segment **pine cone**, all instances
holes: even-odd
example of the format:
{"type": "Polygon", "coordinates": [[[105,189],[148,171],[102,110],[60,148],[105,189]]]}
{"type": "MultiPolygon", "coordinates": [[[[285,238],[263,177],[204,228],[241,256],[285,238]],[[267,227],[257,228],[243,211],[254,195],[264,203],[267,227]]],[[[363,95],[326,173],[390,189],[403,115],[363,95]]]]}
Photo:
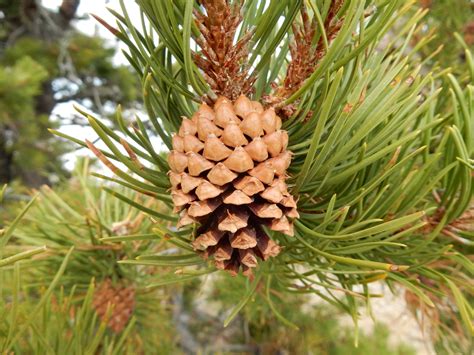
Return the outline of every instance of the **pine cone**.
{"type": "Polygon", "coordinates": [[[474,21],[471,21],[467,23],[464,28],[464,39],[467,45],[470,46],[474,44],[474,21]]]}
{"type": "Polygon", "coordinates": [[[95,290],[92,303],[100,319],[104,322],[107,313],[108,307],[113,307],[112,312],[108,320],[107,324],[110,329],[116,333],[120,333],[127,325],[132,315],[135,304],[135,291],[133,287],[128,287],[113,285],[110,279],[106,279],[95,290]]]}
{"type": "Polygon", "coordinates": [[[252,274],[251,269],[257,266],[257,257],[264,260],[279,254],[280,248],[265,232],[262,226],[267,225],[270,229],[293,236],[293,224],[288,218],[299,218],[294,199],[287,190],[286,180],[286,171],[291,161],[291,153],[287,151],[288,137],[287,131],[281,130],[281,120],[272,109],[264,110],[260,103],[251,101],[242,95],[234,103],[221,96],[212,108],[203,103],[191,119],[184,118],[178,133],[172,140],[173,148],[168,157],[170,169],[169,175],[172,187],[171,193],[176,212],[181,212],[178,227],[194,223],[200,223],[193,245],[194,249],[201,252],[204,257],[213,256],[216,267],[227,270],[236,276],[241,266],[244,274],[248,276],[252,274]]]}

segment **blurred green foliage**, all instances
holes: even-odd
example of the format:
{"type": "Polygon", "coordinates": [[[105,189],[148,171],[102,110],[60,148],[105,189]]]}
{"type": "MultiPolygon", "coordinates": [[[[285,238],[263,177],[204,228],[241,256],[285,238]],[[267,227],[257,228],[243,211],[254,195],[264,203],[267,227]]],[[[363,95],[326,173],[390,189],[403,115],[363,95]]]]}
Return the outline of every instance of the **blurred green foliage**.
{"type": "Polygon", "coordinates": [[[0,115],[2,122],[7,122],[12,123],[23,115],[30,116],[34,114],[34,97],[40,93],[41,87],[41,83],[47,78],[48,73],[40,63],[25,55],[17,61],[6,66],[0,67],[0,94],[2,98],[0,102],[0,115]]]}
{"type": "Polygon", "coordinates": [[[419,0],[419,6],[428,11],[424,21],[424,27],[414,39],[415,43],[420,40],[429,33],[434,33],[434,38],[427,45],[421,48],[421,52],[424,56],[428,56],[440,48],[439,54],[435,57],[435,61],[445,68],[450,66],[457,74],[461,70],[465,63],[466,59],[464,53],[466,47],[474,48],[474,3],[470,0],[419,0]],[[465,43],[464,46],[458,39],[462,39],[465,43]]]}
{"type": "Polygon", "coordinates": [[[3,148],[0,154],[4,155],[11,154],[15,170],[19,175],[20,172],[37,171],[44,169],[47,174],[62,170],[62,163],[58,157],[65,152],[67,145],[52,138],[46,128],[52,125],[48,115],[37,113],[35,97],[40,94],[43,82],[47,80],[48,73],[44,66],[30,56],[26,55],[19,57],[16,61],[4,66],[0,66],[0,131],[0,143],[3,148]]]}
{"type": "MultiPolygon", "coordinates": [[[[107,86],[117,86],[117,98],[123,103],[129,103],[138,99],[139,92],[135,77],[131,71],[127,66],[113,64],[113,58],[116,52],[115,48],[108,46],[104,38],[96,37],[92,37],[78,32],[72,34],[67,43],[66,51],[70,55],[73,67],[79,77],[85,77],[90,76],[102,80],[102,85],[107,86]]],[[[3,58],[0,63],[7,66],[13,65],[25,57],[31,57],[47,71],[47,75],[42,79],[60,78],[63,74],[58,66],[58,58],[61,54],[60,44],[56,42],[44,42],[34,38],[26,37],[18,40],[15,45],[6,49],[3,58]]],[[[35,95],[40,94],[37,91],[35,95]]]]}

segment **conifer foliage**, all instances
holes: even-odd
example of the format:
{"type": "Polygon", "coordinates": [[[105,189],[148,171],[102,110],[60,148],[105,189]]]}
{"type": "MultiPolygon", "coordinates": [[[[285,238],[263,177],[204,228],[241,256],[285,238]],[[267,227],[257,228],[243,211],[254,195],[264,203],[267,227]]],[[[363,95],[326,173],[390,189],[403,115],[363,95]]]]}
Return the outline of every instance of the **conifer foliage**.
{"type": "MultiPolygon", "coordinates": [[[[235,235],[226,236],[226,258],[210,247],[221,241],[223,231],[234,233],[250,224],[256,233],[266,234],[282,252],[257,266],[254,277],[249,279],[247,292],[227,318],[227,325],[261,287],[271,290],[275,285],[287,292],[316,295],[344,309],[357,321],[359,300],[369,301],[372,295],[367,284],[382,279],[395,291],[398,285],[410,290],[428,307],[433,307],[440,285],[456,304],[455,316],[463,322],[465,331],[472,332],[472,308],[467,300],[472,259],[468,256],[465,225],[466,211],[472,203],[473,140],[472,135],[474,107],[472,85],[474,64],[471,53],[466,52],[467,74],[460,81],[443,68],[425,67],[429,60],[418,53],[432,39],[429,35],[421,42],[411,41],[425,13],[412,10],[413,2],[400,1],[204,0],[137,0],[143,19],[141,26],[131,20],[122,1],[123,14],[114,12],[116,24],[101,22],[128,46],[127,57],[141,79],[151,132],[140,118],[128,127],[117,110],[118,133],[98,119],[84,112],[106,149],[57,133],[91,149],[118,178],[104,177],[167,204],[169,208],[187,206],[185,219],[140,205],[118,192],[111,193],[165,224],[155,230],[155,235],[182,250],[176,255],[151,254],[125,264],[167,266],[176,271],[149,286],[183,281],[216,271],[216,267],[237,270],[236,265],[244,265],[248,252],[231,250],[235,235]],[[271,179],[254,201],[236,175],[248,172],[250,181],[260,159],[247,159],[250,145],[259,139],[242,130],[251,115],[256,119],[248,128],[257,129],[266,112],[275,112],[282,121],[279,138],[262,136],[271,160],[274,141],[283,142],[275,156],[287,150],[292,157],[280,171],[273,166],[268,173],[286,177],[287,188],[271,179]],[[293,196],[296,206],[279,202],[294,219],[294,233],[286,233],[291,227],[282,228],[231,212],[245,223],[230,232],[219,227],[227,216],[214,215],[196,225],[192,219],[219,209],[211,200],[222,194],[224,203],[228,192],[241,196],[249,207],[245,211],[259,217],[260,209],[252,207],[252,203],[273,201],[262,194],[275,185],[285,197],[293,196]],[[213,264],[194,259],[194,248],[207,250],[213,264]],[[239,114],[239,105],[248,98],[256,115],[239,114]],[[170,152],[166,158],[149,136],[158,135],[170,152]],[[215,181],[210,171],[221,169],[232,179],[215,181]],[[249,163],[244,168],[230,167],[229,158],[237,152],[242,156],[234,164],[249,163]],[[207,130],[199,130],[199,120],[207,123],[207,130]],[[231,116],[234,122],[217,123],[231,116]],[[212,144],[221,148],[206,150],[212,144]],[[231,129],[238,133],[225,134],[231,129]]],[[[103,239],[110,242],[136,241],[136,235],[103,239]]]]}

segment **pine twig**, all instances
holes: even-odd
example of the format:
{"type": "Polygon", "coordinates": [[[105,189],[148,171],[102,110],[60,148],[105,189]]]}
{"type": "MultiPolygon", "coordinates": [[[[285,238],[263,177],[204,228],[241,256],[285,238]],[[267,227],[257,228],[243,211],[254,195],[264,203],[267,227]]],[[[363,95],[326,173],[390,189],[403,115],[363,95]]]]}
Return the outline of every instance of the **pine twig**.
{"type": "Polygon", "coordinates": [[[234,39],[237,29],[242,21],[241,8],[244,1],[237,1],[232,5],[226,0],[202,0],[201,5],[205,13],[194,9],[194,16],[195,22],[201,33],[195,40],[201,50],[193,53],[194,62],[202,71],[205,79],[217,96],[224,96],[233,100],[242,95],[248,95],[252,90],[254,79],[249,77],[249,68],[247,64],[248,52],[248,45],[254,32],[250,31],[235,43],[234,39]]]}
{"type": "MultiPolygon", "coordinates": [[[[272,106],[276,106],[283,101],[300,88],[303,83],[314,71],[320,61],[324,56],[327,50],[324,39],[323,34],[320,34],[318,41],[314,44],[317,31],[317,22],[315,17],[310,18],[306,7],[303,2],[300,10],[301,16],[301,24],[293,23],[293,41],[289,44],[291,58],[283,84],[275,89],[274,94],[264,97],[265,102],[272,106]]],[[[334,0],[331,5],[324,23],[325,32],[328,44],[336,37],[340,30],[344,19],[338,19],[337,15],[345,0],[334,0]]],[[[279,109],[279,113],[284,117],[289,117],[296,111],[296,105],[289,105],[279,109]]]]}

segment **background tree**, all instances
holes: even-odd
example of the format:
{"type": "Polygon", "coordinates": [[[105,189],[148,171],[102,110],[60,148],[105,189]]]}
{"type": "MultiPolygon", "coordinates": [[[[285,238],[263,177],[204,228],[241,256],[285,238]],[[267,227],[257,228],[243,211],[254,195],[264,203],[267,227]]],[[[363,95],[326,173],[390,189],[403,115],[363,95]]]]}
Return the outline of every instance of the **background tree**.
{"type": "Polygon", "coordinates": [[[50,182],[52,177],[59,172],[64,172],[61,155],[68,150],[68,145],[52,140],[47,128],[64,124],[84,124],[78,117],[62,117],[58,115],[51,116],[57,104],[74,101],[88,108],[96,110],[105,115],[118,103],[136,105],[136,81],[126,66],[112,64],[116,50],[101,37],[84,35],[73,26],[80,0],[64,0],[57,9],[51,10],[41,5],[41,1],[31,0],[0,0],[0,15],[2,19],[0,26],[0,183],[9,182],[16,178],[31,186],[37,186],[43,183],[50,182]]]}

